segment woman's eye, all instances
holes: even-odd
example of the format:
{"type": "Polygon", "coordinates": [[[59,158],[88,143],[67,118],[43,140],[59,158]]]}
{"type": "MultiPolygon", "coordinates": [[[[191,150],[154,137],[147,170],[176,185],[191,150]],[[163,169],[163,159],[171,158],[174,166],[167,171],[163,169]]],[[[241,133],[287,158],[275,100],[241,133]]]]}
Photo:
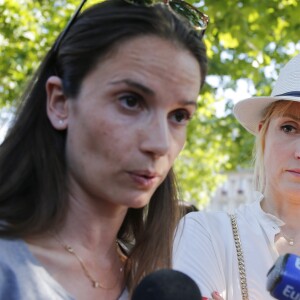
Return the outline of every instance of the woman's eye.
{"type": "Polygon", "coordinates": [[[281,130],[286,133],[288,133],[295,132],[296,130],[296,128],[294,126],[290,125],[283,125],[282,127],[281,125],[281,130]]]}
{"type": "Polygon", "coordinates": [[[139,97],[135,95],[127,94],[129,95],[124,95],[119,98],[119,100],[122,106],[126,108],[133,109],[140,108],[141,106],[141,101],[140,97],[139,97]]]}
{"type": "Polygon", "coordinates": [[[191,113],[186,110],[180,109],[182,110],[179,110],[175,111],[172,115],[172,119],[177,123],[182,124],[186,124],[191,118],[191,113]]]}

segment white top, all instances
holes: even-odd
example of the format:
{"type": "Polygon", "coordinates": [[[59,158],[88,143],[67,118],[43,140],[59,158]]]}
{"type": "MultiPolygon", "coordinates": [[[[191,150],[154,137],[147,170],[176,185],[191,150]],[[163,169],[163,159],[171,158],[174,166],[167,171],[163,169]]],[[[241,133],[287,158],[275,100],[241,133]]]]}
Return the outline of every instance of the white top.
{"type": "MultiPolygon", "coordinates": [[[[230,218],[226,212],[193,212],[186,215],[181,221],[175,239],[173,268],[185,273],[195,280],[199,287],[203,297],[211,297],[212,291],[217,291],[226,300],[242,300],[239,278],[239,274],[236,251],[231,226],[230,218]]],[[[276,217],[266,213],[261,209],[260,202],[263,197],[260,195],[259,199],[252,203],[240,206],[235,212],[236,213],[240,236],[244,255],[249,297],[252,300],[274,300],[266,289],[267,273],[279,256],[274,243],[275,237],[284,223],[276,217]]]]}

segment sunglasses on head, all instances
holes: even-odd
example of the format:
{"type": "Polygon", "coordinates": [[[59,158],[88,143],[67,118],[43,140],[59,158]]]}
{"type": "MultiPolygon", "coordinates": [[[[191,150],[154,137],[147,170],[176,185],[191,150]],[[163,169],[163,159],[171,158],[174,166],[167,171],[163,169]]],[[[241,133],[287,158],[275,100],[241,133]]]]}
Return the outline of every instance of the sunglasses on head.
{"type": "MultiPolygon", "coordinates": [[[[168,6],[177,14],[183,17],[189,21],[191,25],[196,31],[200,33],[201,38],[202,38],[209,22],[209,17],[190,4],[182,0],[123,0],[126,2],[134,5],[149,6],[154,6],[155,4],[162,3],[168,6]]],[[[57,51],[62,41],[74,23],[81,10],[83,6],[88,0],[83,0],[68,23],[66,27],[62,33],[59,37],[54,47],[54,52],[58,52],[57,51]]]]}

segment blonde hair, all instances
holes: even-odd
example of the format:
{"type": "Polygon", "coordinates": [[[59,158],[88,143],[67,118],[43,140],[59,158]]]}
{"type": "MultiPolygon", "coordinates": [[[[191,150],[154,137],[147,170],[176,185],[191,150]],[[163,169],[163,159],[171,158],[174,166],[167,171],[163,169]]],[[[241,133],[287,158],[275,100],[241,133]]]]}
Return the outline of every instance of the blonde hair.
{"type": "Polygon", "coordinates": [[[258,134],[256,137],[256,141],[254,151],[254,186],[257,191],[264,193],[265,185],[265,176],[264,159],[265,141],[269,126],[271,120],[276,117],[280,117],[284,115],[291,110],[292,105],[295,104],[295,101],[280,100],[270,104],[263,112],[263,117],[258,126],[261,126],[258,134]]]}

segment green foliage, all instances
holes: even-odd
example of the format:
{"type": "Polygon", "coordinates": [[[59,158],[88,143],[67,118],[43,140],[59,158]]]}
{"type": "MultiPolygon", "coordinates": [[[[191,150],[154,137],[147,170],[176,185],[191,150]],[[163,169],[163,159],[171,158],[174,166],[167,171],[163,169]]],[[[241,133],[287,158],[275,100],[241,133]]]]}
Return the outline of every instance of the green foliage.
{"type": "Polygon", "coordinates": [[[70,15],[74,10],[76,1],[59,0],[39,0],[0,0],[0,76],[1,80],[0,85],[0,106],[16,102],[21,92],[28,81],[28,79],[36,68],[63,26],[65,25],[70,15]]]}
{"type": "MultiPolygon", "coordinates": [[[[295,50],[295,44],[299,43],[299,32],[300,24],[299,20],[300,6],[298,0],[246,0],[242,1],[234,0],[218,0],[214,1],[199,1],[200,9],[210,16],[210,23],[204,37],[209,57],[209,75],[218,76],[220,80],[220,86],[225,90],[229,88],[237,90],[237,79],[245,79],[249,84],[253,84],[256,90],[255,95],[269,95],[280,68],[292,57],[297,54],[295,50]],[[269,74],[268,69],[272,64],[275,74],[269,74]]],[[[197,115],[190,127],[190,136],[186,147],[176,165],[183,190],[183,194],[186,200],[195,200],[202,205],[207,201],[217,185],[225,178],[220,174],[240,168],[250,169],[252,165],[252,150],[254,143],[254,137],[243,129],[236,121],[232,114],[232,99],[226,99],[227,108],[223,117],[217,117],[211,102],[223,100],[216,99],[214,87],[206,85],[200,96],[200,107],[197,115]]]]}
{"type": "MultiPolygon", "coordinates": [[[[209,60],[209,75],[219,76],[220,84],[224,91],[228,88],[237,89],[236,80],[243,78],[255,87],[257,95],[269,95],[278,71],[296,53],[294,44],[299,43],[299,34],[300,24],[299,19],[300,5],[298,0],[223,0],[207,1],[201,0],[193,3],[201,10],[210,16],[210,23],[204,37],[208,52],[209,60]],[[274,67],[275,75],[267,71],[270,64],[274,67]]],[[[232,105],[232,99],[226,99],[227,108],[223,117],[216,117],[214,102],[222,100],[223,94],[217,100],[215,87],[206,84],[199,99],[199,109],[189,128],[189,137],[185,148],[175,166],[177,171],[184,198],[188,200],[195,200],[202,204],[209,199],[209,195],[223,179],[222,172],[234,170],[238,167],[248,169],[251,165],[251,156],[253,141],[253,137],[238,125],[231,113],[232,105]]],[[[24,86],[48,49],[67,22],[80,0],[0,0],[0,106],[14,105],[17,101],[24,86]]],[[[97,2],[93,0],[87,3],[97,2]]]]}

